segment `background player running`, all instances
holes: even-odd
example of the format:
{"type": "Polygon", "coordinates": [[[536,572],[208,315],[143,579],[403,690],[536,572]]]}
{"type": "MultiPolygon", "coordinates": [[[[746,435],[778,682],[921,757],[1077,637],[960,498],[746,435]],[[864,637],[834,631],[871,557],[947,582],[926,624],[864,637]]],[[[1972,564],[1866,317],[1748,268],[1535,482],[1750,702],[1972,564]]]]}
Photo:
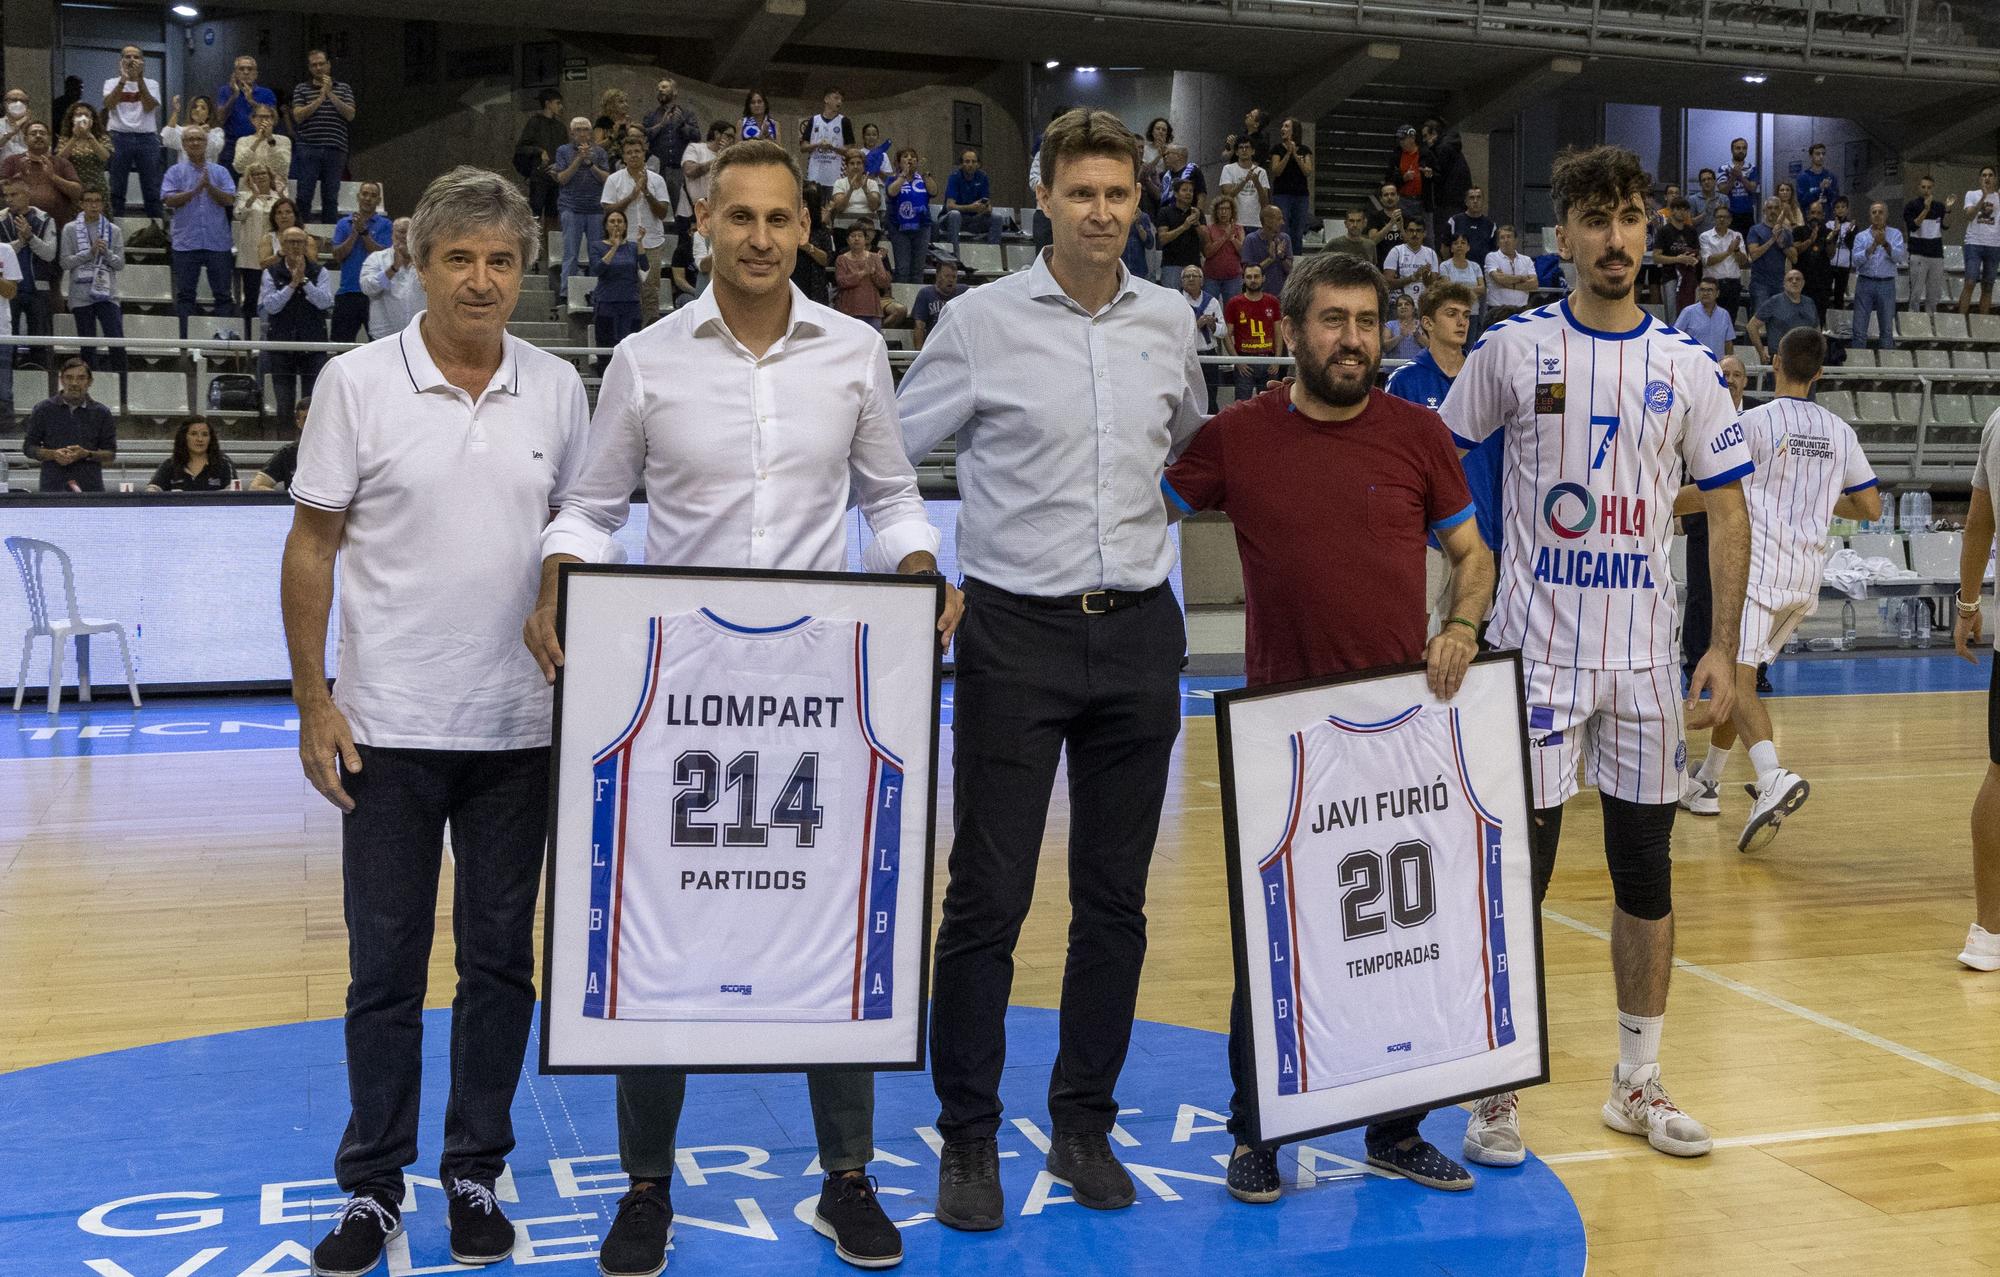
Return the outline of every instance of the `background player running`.
{"type": "MultiPolygon", "coordinates": [[[[1668,566],[1671,508],[1683,465],[1708,496],[1714,642],[1693,673],[1685,712],[1701,725],[1726,719],[1734,695],[1733,660],[1748,559],[1747,515],[1739,482],[1752,468],[1728,393],[1707,349],[1644,313],[1633,296],[1638,264],[1646,249],[1649,177],[1629,150],[1603,146],[1559,155],[1550,182],[1561,252],[1575,263],[1578,285],[1564,300],[1498,323],[1476,344],[1441,413],[1465,450],[1504,430],[1504,546],[1490,643],[1524,656],[1534,785],[1533,871],[1538,904],[1552,876],[1564,802],[1576,792],[1578,762],[1586,762],[1600,794],[1614,898],[1612,949],[1619,1013],[1619,1061],[1602,1114],[1605,1123],[1677,1156],[1700,1156],[1712,1147],[1706,1128],[1673,1105],[1659,1079],[1658,1047],[1670,980],[1674,940],[1669,842],[1686,759],[1674,651],[1676,601],[1668,566]]],[[[1478,1103],[1464,1141],[1467,1158],[1492,1165],[1516,1165],[1524,1158],[1513,1094],[1505,1092],[1478,1103]]]]}
{"type": "MultiPolygon", "coordinates": [[[[1776,398],[1742,415],[1743,434],[1756,469],[1742,481],[1751,526],[1751,558],[1737,659],[1735,707],[1730,722],[1715,725],[1702,767],[1684,782],[1679,806],[1697,815],[1719,815],[1719,782],[1738,734],[1748,741],[1757,781],[1746,787],[1755,801],[1739,840],[1739,851],[1757,851],[1775,836],[1782,821],[1807,801],[1809,782],[1779,765],[1770,717],[1758,698],[1758,666],[1774,661],[1790,634],[1817,608],[1831,518],[1874,520],[1880,516],[1881,499],[1876,477],[1849,423],[1809,399],[1823,368],[1827,339],[1815,329],[1795,328],[1780,341],[1775,361],[1776,398]]],[[[1690,486],[1676,503],[1677,515],[1702,509],[1705,494],[1690,486]]]]}

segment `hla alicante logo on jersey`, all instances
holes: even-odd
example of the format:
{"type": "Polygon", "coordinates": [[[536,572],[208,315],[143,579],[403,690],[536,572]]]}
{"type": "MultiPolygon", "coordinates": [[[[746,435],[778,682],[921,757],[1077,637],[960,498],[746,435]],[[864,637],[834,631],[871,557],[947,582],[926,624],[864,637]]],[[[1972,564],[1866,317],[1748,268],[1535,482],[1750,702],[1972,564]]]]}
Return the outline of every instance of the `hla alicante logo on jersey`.
{"type": "Polygon", "coordinates": [[[1647,383],[1644,389],[1647,411],[1657,414],[1664,414],[1670,410],[1674,401],[1674,390],[1668,382],[1660,380],[1652,380],[1647,383]]]}
{"type": "MultiPolygon", "coordinates": [[[[1545,525],[1560,539],[1570,542],[1591,535],[1634,539],[1644,545],[1648,526],[1645,498],[1611,493],[1600,497],[1579,483],[1566,481],[1550,487],[1542,502],[1545,525]]],[[[1655,589],[1648,550],[1601,550],[1576,547],[1538,546],[1532,575],[1538,582],[1581,588],[1624,589],[1655,589]]]]}

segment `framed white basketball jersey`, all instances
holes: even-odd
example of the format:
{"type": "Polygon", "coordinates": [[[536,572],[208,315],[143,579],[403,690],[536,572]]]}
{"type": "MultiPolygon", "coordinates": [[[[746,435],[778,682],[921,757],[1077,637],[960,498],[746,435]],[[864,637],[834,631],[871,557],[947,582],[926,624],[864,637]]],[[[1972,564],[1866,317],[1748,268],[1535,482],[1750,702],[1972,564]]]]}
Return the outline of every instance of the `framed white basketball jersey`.
{"type": "Polygon", "coordinates": [[[1271,1008],[1280,1095],[1297,1095],[1456,1059],[1510,1044],[1515,1039],[1502,883],[1502,822],[1482,805],[1471,784],[1458,709],[1413,706],[1378,722],[1360,723],[1329,716],[1291,734],[1291,804],[1279,842],[1257,865],[1268,939],[1271,1008]]]}
{"type": "Polygon", "coordinates": [[[892,1015],[904,765],[876,736],[869,715],[869,625],[807,616],[768,628],[736,624],[706,608],[647,620],[645,673],[627,727],[592,755],[590,878],[583,1014],[600,1020],[807,1021],[884,1020],[892,1015]]]}

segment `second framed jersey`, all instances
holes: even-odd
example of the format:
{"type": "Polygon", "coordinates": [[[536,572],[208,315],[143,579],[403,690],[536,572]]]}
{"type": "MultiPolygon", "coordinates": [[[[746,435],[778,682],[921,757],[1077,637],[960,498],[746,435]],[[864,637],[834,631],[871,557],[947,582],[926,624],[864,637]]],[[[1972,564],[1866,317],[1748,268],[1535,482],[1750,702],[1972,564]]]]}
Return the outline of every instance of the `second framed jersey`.
{"type": "Polygon", "coordinates": [[[920,1066],[939,684],[935,626],[942,588],[932,579],[776,573],[718,574],[675,569],[568,568],[560,613],[566,660],[557,692],[557,780],[546,933],[544,1068],[587,1072],[646,1064],[708,1069],[920,1066]]]}
{"type": "Polygon", "coordinates": [[[1256,1064],[1256,1122],[1260,1141],[1292,1140],[1389,1115],[1545,1080],[1539,923],[1530,881],[1521,689],[1516,658],[1489,655],[1475,662],[1453,702],[1433,699],[1419,670],[1220,694],[1217,703],[1238,981],[1249,999],[1256,1064]]]}

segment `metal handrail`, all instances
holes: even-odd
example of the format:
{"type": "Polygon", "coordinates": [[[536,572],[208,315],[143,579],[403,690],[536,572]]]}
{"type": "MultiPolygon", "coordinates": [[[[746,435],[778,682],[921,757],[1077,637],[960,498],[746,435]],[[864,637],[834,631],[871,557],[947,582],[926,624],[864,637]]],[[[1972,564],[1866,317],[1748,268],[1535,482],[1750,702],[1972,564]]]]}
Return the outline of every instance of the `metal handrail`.
{"type": "Polygon", "coordinates": [[[1592,57],[1623,49],[1679,61],[1708,60],[1719,51],[1731,54],[1794,54],[1818,64],[1831,54],[1861,66],[1913,69],[1948,66],[1979,81],[2000,81],[2000,48],[1946,44],[1920,35],[1912,0],[1903,0],[1900,13],[1887,15],[1903,29],[1888,38],[1828,30],[1826,0],[1815,0],[1796,12],[1800,24],[1747,27],[1720,19],[1711,3],[1692,4],[1676,19],[1606,9],[1602,2],[1564,12],[1490,3],[1468,5],[1458,0],[1240,0],[1221,6],[1202,0],[932,0],[973,5],[1138,18],[1383,38],[1412,35],[1412,27],[1443,25],[1487,41],[1550,52],[1573,52],[1592,57]]]}

